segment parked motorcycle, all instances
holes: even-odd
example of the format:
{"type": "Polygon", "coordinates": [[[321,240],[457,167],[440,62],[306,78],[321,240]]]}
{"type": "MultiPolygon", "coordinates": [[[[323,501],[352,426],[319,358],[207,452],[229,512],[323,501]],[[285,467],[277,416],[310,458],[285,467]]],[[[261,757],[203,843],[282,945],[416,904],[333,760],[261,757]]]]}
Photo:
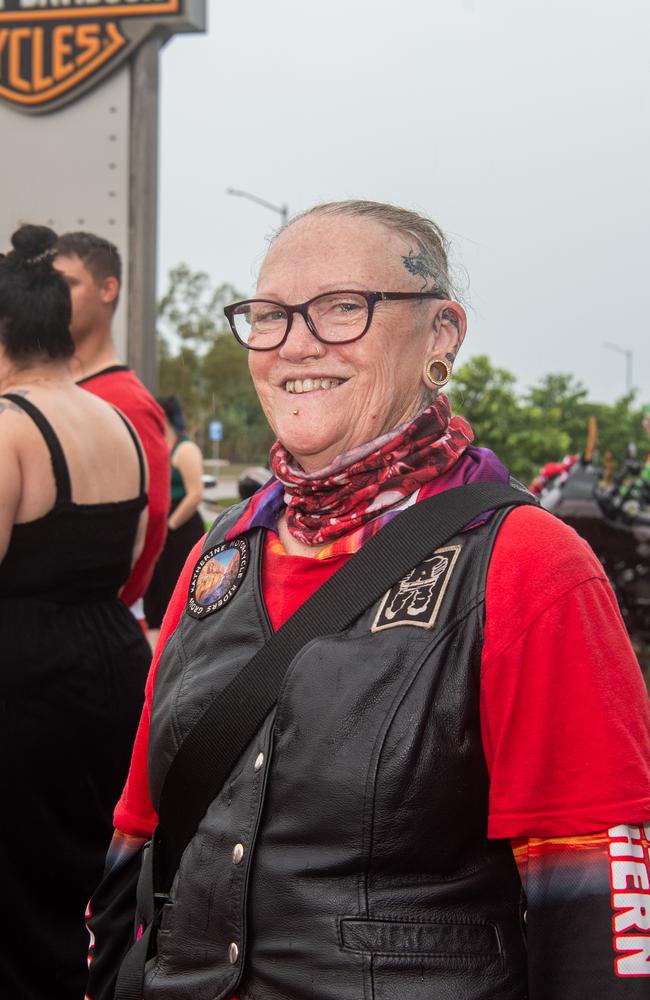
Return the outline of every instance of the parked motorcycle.
{"type": "Polygon", "coordinates": [[[238,481],[238,490],[240,499],[244,500],[250,497],[268,482],[272,475],[269,469],[260,466],[247,468],[243,471],[238,481]]]}
{"type": "Polygon", "coordinates": [[[550,478],[542,485],[540,496],[542,505],[576,530],[591,546],[604,568],[618,601],[621,612],[647,681],[650,681],[650,487],[640,479],[641,464],[629,458],[619,473],[608,481],[604,476],[603,471],[593,460],[593,440],[583,456],[564,466],[556,476],[550,478]]]}

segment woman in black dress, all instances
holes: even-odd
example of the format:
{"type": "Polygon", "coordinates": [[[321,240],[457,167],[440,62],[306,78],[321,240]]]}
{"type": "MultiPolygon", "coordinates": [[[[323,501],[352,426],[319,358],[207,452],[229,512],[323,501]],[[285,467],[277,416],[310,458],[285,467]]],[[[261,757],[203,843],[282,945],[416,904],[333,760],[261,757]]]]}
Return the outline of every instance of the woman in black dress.
{"type": "Polygon", "coordinates": [[[142,703],[150,650],[141,629],[118,596],[143,539],[146,522],[146,467],[135,431],[115,409],[76,386],[67,369],[74,348],[69,334],[70,294],[64,279],[52,268],[56,235],[45,227],[23,226],[12,238],[14,250],[0,259],[0,666],[0,791],[3,807],[0,822],[0,875],[6,921],[0,960],[0,996],[20,1000],[60,1000],[84,996],[87,942],[83,910],[101,873],[112,826],[112,810],[128,768],[130,750],[142,703]]]}

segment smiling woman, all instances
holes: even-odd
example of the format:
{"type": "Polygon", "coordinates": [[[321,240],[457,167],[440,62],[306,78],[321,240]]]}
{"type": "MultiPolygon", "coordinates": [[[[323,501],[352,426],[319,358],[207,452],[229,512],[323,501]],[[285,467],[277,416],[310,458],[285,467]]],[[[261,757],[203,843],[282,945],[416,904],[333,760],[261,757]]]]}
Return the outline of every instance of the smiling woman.
{"type": "MultiPolygon", "coordinates": [[[[428,360],[455,356],[464,336],[466,320],[463,308],[434,283],[437,268],[432,252],[414,244],[413,238],[390,228],[370,216],[335,214],[322,210],[295,220],[276,240],[263,263],[257,290],[260,297],[286,303],[309,297],[304,306],[274,313],[284,338],[273,351],[261,351],[254,337],[248,341],[250,370],[265,413],[273,430],[307,473],[326,467],[332,458],[404,424],[422,410],[435,386],[425,373],[428,360]],[[413,273],[412,261],[429,259],[427,275],[413,273]],[[296,415],[296,392],[302,395],[296,415]]],[[[438,241],[439,254],[444,255],[442,241],[438,241]]]]}
{"type": "Polygon", "coordinates": [[[204,1000],[349,1000],[454,996],[459,1000],[582,1000],[593,988],[602,997],[642,1000],[645,944],[613,937],[608,846],[628,834],[635,845],[650,817],[650,720],[643,682],[601,567],[579,538],[534,504],[491,451],[472,445],[472,430],[441,395],[466,332],[466,315],[450,288],[444,240],[436,224],[403,209],[363,201],[319,206],[288,224],[274,240],[261,268],[256,298],[226,307],[234,334],[248,354],[252,379],[277,441],[271,451],[272,480],[255,495],[220,517],[186,562],[163,625],[127,784],[116,811],[116,835],[109,870],[92,903],[94,947],[88,996],[108,998],[136,915],[139,940],[127,957],[115,996],[204,1000]],[[490,484],[490,496],[445,530],[449,509],[469,504],[479,484],[490,484]],[[139,851],[161,815],[160,824],[145,860],[136,902],[139,851]],[[412,516],[420,513],[421,553],[411,560],[412,516]],[[202,587],[215,560],[230,572],[202,587]],[[358,563],[381,546],[381,559],[361,573],[358,563]],[[211,741],[197,718],[206,705],[211,741]],[[355,605],[341,626],[340,605],[355,605]]]}

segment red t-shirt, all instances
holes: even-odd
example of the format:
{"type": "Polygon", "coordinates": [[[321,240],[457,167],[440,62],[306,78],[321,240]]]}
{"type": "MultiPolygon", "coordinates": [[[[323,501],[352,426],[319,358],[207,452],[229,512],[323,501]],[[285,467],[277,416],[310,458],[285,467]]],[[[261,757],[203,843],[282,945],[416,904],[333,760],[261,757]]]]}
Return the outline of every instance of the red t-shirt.
{"type": "MultiPolygon", "coordinates": [[[[601,831],[616,824],[650,822],[650,708],[645,687],[614,598],[601,567],[586,543],[572,530],[541,509],[520,506],[505,519],[496,540],[488,572],[481,689],[481,718],[483,743],[490,776],[489,835],[496,838],[567,836],[601,831]]],[[[151,702],[160,652],[185,608],[191,575],[204,543],[199,542],[190,554],[163,621],[160,640],[147,683],[146,698],[127,783],[115,813],[115,827],[135,836],[149,836],[157,820],[148,794],[147,747],[151,702]]],[[[267,533],[262,569],[262,588],[273,627],[277,629],[348,556],[320,560],[278,553],[277,536],[267,533]]]]}
{"type": "Polygon", "coordinates": [[[152,575],[154,567],[165,541],[170,500],[169,452],[164,433],[164,415],[162,409],[136,375],[127,366],[115,365],[79,381],[79,385],[119,409],[132,423],[141,441],[147,461],[149,473],[148,500],[148,520],[143,550],[135,564],[121,594],[122,599],[129,607],[144,595],[152,575]]]}

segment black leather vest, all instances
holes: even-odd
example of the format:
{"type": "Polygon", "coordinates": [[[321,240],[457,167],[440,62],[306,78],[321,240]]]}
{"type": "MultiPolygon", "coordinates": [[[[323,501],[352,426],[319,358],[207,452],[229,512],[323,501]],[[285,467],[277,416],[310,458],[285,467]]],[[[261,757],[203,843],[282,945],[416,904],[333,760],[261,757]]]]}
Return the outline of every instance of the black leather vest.
{"type": "MultiPolygon", "coordinates": [[[[146,964],[145,1000],[320,1000],[525,1000],[527,992],[522,888],[508,842],[487,840],[488,778],[480,736],[479,687],[486,570],[503,512],[484,525],[460,535],[426,561],[342,634],[325,635],[305,646],[290,665],[277,706],[206,813],[183,858],[160,922],[157,956],[146,964]]],[[[153,707],[149,759],[152,800],[157,804],[165,774],[181,740],[211,698],[245,664],[272,632],[260,591],[261,529],[248,534],[250,563],[231,600],[199,621],[185,612],[160,662],[153,707]]],[[[204,550],[219,544],[242,510],[239,506],[215,523],[204,550]]]]}

